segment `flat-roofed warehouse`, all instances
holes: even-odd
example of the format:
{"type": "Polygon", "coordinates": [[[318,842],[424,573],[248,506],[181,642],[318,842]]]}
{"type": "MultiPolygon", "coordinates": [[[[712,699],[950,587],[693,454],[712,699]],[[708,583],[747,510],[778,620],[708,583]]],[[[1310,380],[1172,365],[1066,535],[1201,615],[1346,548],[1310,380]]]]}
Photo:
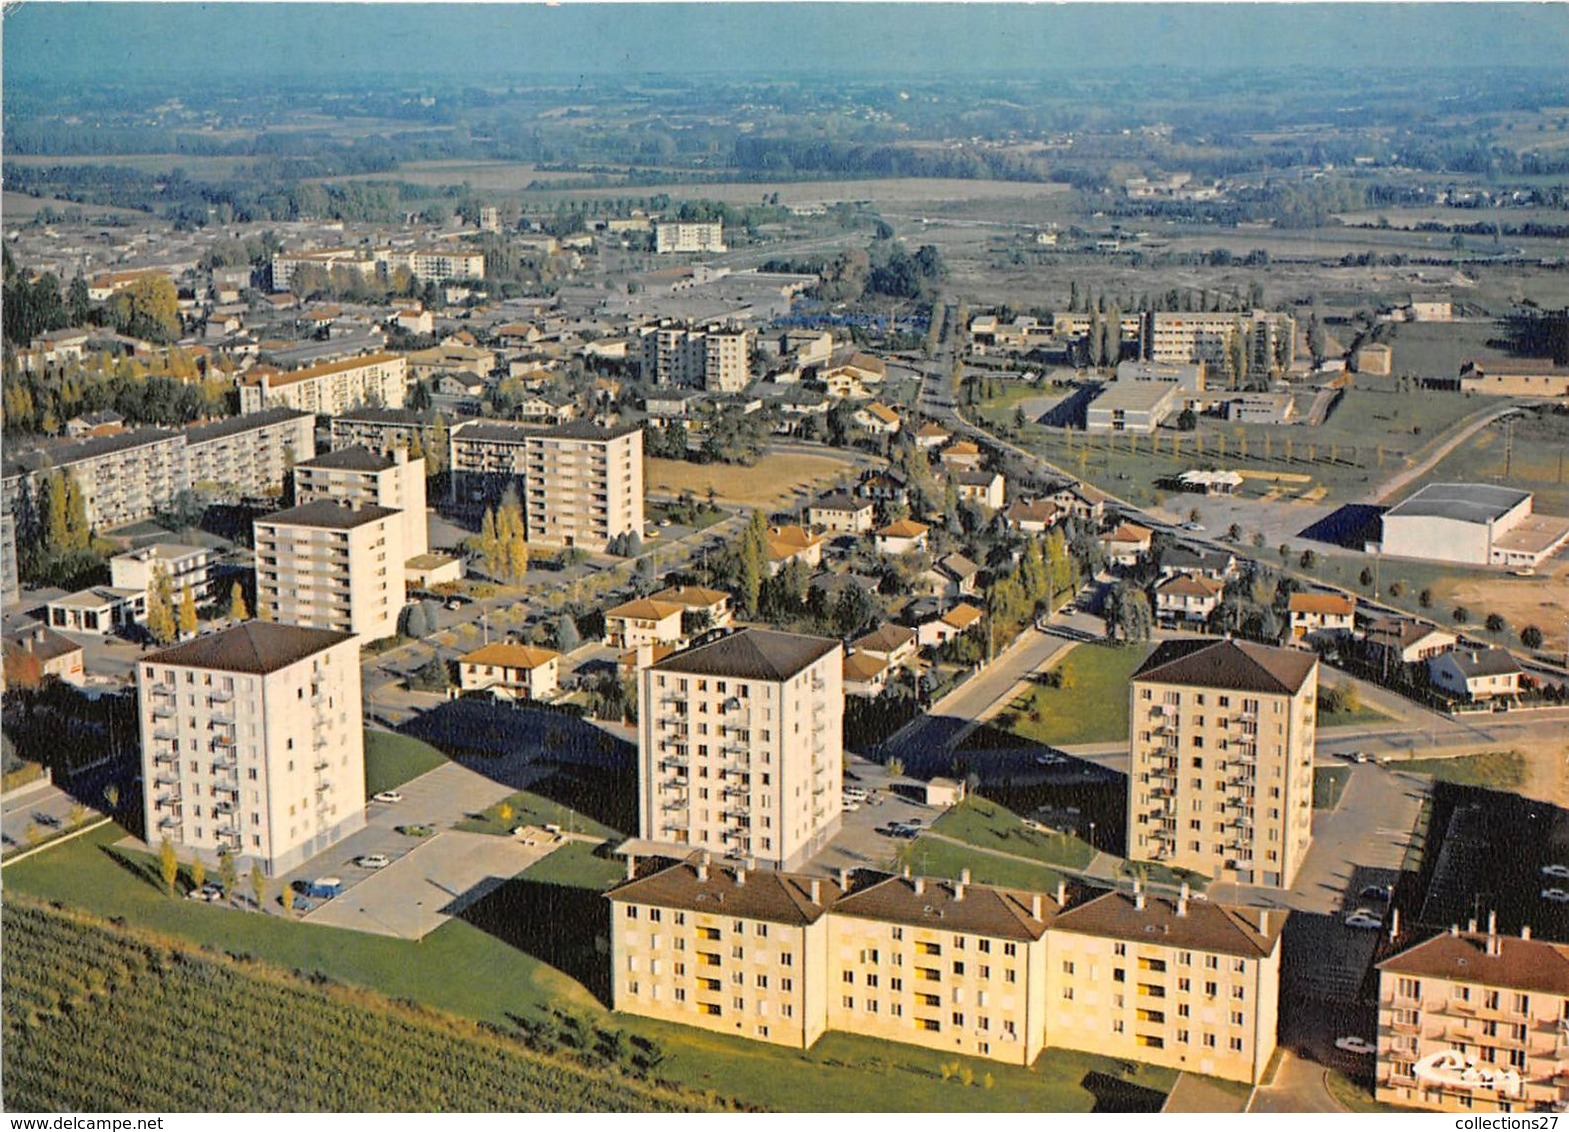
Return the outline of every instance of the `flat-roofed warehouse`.
{"type": "Polygon", "coordinates": [[[1379,549],[1384,554],[1478,565],[1535,568],[1569,541],[1569,519],[1533,514],[1533,493],[1500,485],[1444,483],[1425,486],[1382,516],[1382,541],[1379,549]]]}

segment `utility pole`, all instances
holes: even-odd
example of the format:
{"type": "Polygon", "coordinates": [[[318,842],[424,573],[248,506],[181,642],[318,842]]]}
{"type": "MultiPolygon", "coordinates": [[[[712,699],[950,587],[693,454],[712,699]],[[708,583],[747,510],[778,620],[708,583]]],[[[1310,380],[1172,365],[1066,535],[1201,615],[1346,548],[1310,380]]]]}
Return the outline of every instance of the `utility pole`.
{"type": "Polygon", "coordinates": [[[1514,420],[1511,418],[1505,421],[1505,467],[1504,478],[1509,480],[1512,470],[1512,437],[1514,420]]]}

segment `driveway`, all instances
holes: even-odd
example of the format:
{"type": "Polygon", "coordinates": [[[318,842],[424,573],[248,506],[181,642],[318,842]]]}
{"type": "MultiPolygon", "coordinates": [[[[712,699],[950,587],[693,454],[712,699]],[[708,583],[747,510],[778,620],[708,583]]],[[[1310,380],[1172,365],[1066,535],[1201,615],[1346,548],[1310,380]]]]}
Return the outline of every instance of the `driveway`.
{"type": "Polygon", "coordinates": [[[1298,1113],[1328,1113],[1349,1111],[1330,1095],[1324,1083],[1324,1068],[1311,1062],[1303,1061],[1288,1050],[1283,1053],[1273,1084],[1256,1089],[1246,1112],[1298,1113]]]}

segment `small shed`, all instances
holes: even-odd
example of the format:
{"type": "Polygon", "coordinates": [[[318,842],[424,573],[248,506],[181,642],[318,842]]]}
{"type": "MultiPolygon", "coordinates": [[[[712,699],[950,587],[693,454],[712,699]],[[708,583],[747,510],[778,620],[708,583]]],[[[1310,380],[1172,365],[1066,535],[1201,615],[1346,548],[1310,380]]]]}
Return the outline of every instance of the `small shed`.
{"type": "Polygon", "coordinates": [[[943,777],[938,777],[930,780],[924,784],[924,803],[929,806],[946,808],[956,805],[964,799],[967,790],[962,782],[943,777]]]}

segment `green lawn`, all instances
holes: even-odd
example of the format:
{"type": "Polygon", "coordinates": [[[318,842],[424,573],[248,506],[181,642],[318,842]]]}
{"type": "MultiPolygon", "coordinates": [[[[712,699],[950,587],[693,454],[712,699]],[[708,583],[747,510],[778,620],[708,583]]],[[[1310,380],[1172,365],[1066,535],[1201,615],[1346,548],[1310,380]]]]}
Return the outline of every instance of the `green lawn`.
{"type": "Polygon", "coordinates": [[[1062,673],[1062,685],[1054,688],[1034,681],[997,722],[1017,735],[1056,747],[1128,739],[1128,683],[1131,676],[1152,650],[1146,645],[1127,646],[1086,643],[1074,646],[1055,668],[1062,673]]]}
{"type": "Polygon", "coordinates": [[[1314,768],[1313,809],[1333,810],[1338,807],[1340,800],[1350,776],[1350,767],[1331,766],[1314,768]]]}
{"type": "Polygon", "coordinates": [[[1195,891],[1206,891],[1211,879],[1201,873],[1148,861],[1124,860],[1119,869],[1119,874],[1130,880],[1136,877],[1149,884],[1179,888],[1184,881],[1195,891]]]}
{"type": "Polygon", "coordinates": [[[524,880],[604,891],[625,877],[625,866],[621,861],[595,855],[595,845],[579,841],[569,841],[519,875],[524,880]]]}
{"type": "Polygon", "coordinates": [[[970,797],[941,816],[932,826],[933,831],[980,848],[1030,858],[1046,865],[1058,865],[1076,869],[1086,868],[1095,855],[1090,845],[1076,837],[1052,832],[1043,832],[1027,828],[1016,814],[996,802],[970,797]]]}
{"type": "Polygon", "coordinates": [[[387,731],[365,729],[365,746],[366,797],[382,791],[396,788],[445,763],[448,759],[439,750],[417,739],[387,731]]]}
{"type": "Polygon", "coordinates": [[[1358,703],[1355,707],[1349,710],[1326,710],[1321,700],[1316,715],[1316,721],[1319,728],[1328,728],[1385,721],[1390,718],[1387,714],[1365,704],[1358,703]]]}
{"type": "MultiPolygon", "coordinates": [[[[828,1034],[809,1052],[783,1050],[748,1041],[609,1013],[579,982],[467,922],[453,920],[416,943],[330,928],[167,898],[105,851],[126,834],[116,826],[108,826],[5,870],[5,884],[11,891],[67,903],[233,955],[249,955],[294,971],[313,973],[511,1029],[514,1017],[538,1022],[563,1009],[591,1024],[624,1028],[628,1035],[655,1039],[664,1055],[656,1076],[764,1108],[800,1111],[1090,1111],[1094,1107],[1157,1110],[1174,1079],[1170,1072],[1145,1066],[1126,1077],[1122,1062],[1063,1051],[1047,1051],[1030,1070],[967,1060],[976,1080],[970,1087],[942,1079],[939,1066],[951,1058],[915,1047],[840,1034],[828,1034]],[[987,1072],[994,1076],[993,1089],[981,1084],[987,1072]]],[[[975,870],[977,881],[1050,891],[1057,881],[1053,872],[935,842],[930,872],[943,873],[942,850],[951,849],[975,870]]],[[[526,879],[581,885],[591,865],[569,845],[574,856],[537,864],[526,879]]]]}
{"type": "Polygon", "coordinates": [[[617,839],[622,836],[619,832],[567,806],[529,791],[520,791],[495,804],[478,815],[457,824],[454,828],[462,831],[506,836],[517,826],[556,824],[564,830],[589,834],[604,839],[617,839]],[[508,809],[510,816],[502,817],[503,806],[508,809]]]}
{"type": "Polygon", "coordinates": [[[1513,790],[1525,782],[1525,765],[1523,755],[1513,750],[1488,752],[1456,757],[1401,760],[1392,764],[1396,769],[1430,776],[1439,781],[1498,790],[1513,790]]]}
{"type": "Polygon", "coordinates": [[[972,882],[1048,893],[1054,891],[1058,881],[1065,878],[1058,872],[1044,865],[1035,865],[923,835],[909,845],[907,852],[911,871],[927,876],[958,878],[964,868],[970,869],[972,882]]]}
{"type": "Polygon", "coordinates": [[[1353,1081],[1337,1071],[1325,1069],[1325,1086],[1330,1095],[1352,1112],[1361,1114],[1410,1112],[1415,1110],[1376,1101],[1366,1087],[1353,1081]]]}

